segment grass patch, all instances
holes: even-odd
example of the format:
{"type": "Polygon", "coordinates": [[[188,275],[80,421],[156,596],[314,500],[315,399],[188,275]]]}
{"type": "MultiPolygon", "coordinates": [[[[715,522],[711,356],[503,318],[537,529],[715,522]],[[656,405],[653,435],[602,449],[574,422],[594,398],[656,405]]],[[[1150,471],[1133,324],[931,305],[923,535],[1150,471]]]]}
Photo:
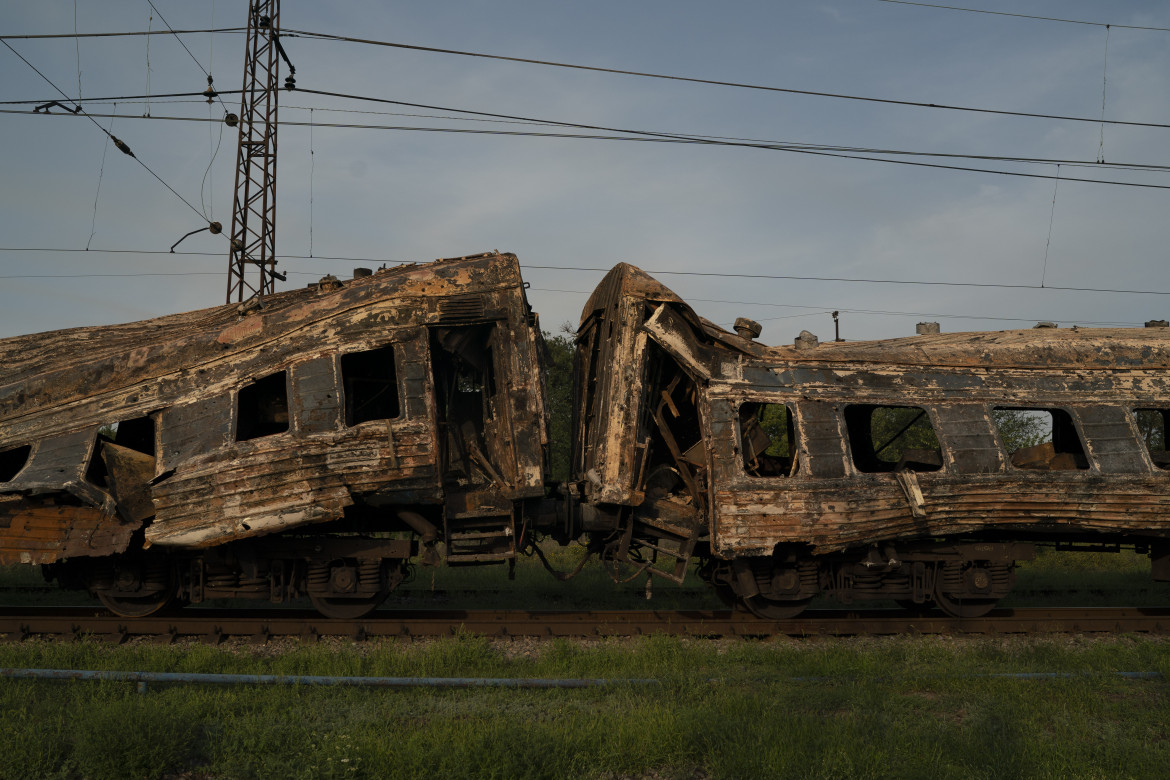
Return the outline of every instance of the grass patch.
{"type": "Polygon", "coordinates": [[[0,666],[247,673],[359,675],[658,678],[662,685],[576,690],[378,690],[302,687],[153,685],[142,695],[129,683],[0,682],[0,777],[156,777],[259,778],[406,777],[593,778],[646,777],[677,778],[817,777],[834,778],[1162,777],[1170,757],[1170,691],[1165,680],[1134,680],[1109,675],[1116,671],[1157,671],[1170,676],[1170,641],[1156,638],[959,639],[940,637],[797,641],[704,641],[662,637],[594,642],[497,640],[462,635],[443,640],[224,646],[29,642],[0,647],[0,666]],[[1092,676],[1036,680],[977,676],[1005,672],[1084,672],[1092,676]]]}

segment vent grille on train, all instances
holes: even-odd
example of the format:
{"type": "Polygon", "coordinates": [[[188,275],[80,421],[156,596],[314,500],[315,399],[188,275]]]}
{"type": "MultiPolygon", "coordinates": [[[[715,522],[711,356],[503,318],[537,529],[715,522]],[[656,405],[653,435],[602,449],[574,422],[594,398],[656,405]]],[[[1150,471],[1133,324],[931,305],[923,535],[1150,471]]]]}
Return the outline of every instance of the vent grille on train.
{"type": "Polygon", "coordinates": [[[444,299],[439,302],[439,308],[440,320],[444,322],[483,319],[485,311],[485,303],[481,295],[466,295],[444,299]]]}

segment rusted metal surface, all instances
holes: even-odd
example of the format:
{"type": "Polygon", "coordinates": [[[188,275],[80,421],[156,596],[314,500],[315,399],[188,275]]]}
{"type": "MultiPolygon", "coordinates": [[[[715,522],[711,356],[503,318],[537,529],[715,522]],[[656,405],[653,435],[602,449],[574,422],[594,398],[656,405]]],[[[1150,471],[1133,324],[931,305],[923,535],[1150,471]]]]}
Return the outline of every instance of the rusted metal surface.
{"type": "Polygon", "coordinates": [[[53,332],[0,341],[0,561],[43,562],[61,583],[90,589],[119,614],[146,616],[178,597],[195,603],[214,597],[284,600],[306,595],[325,613],[347,618],[371,610],[409,575],[409,565],[513,563],[545,533],[563,543],[580,538],[609,565],[615,579],[654,575],[682,583],[697,557],[700,577],[766,619],[791,618],[819,594],[935,605],[965,619],[985,614],[1013,586],[1015,562],[1034,556],[1035,544],[1130,545],[1149,553],[1155,579],[1170,579],[1170,454],[1164,446],[1170,416],[1170,328],[943,333],[927,326],[915,337],[869,342],[825,342],[803,332],[790,346],[766,347],[758,324],[740,317],[734,334],[700,318],[672,291],[631,265],[619,264],[602,280],[583,311],[575,358],[571,480],[558,491],[546,483],[549,447],[541,336],[514,256],[493,253],[323,280],[307,289],[274,295],[247,310],[226,306],[118,326],[53,332]],[[1048,442],[1009,440],[1001,425],[1033,414],[1049,421],[1048,442]]]}
{"type": "MultiPolygon", "coordinates": [[[[496,543],[514,533],[522,502],[544,498],[547,433],[538,323],[526,300],[515,256],[488,254],[392,268],[343,282],[331,278],[309,288],[270,296],[244,314],[232,305],[117,326],[60,331],[0,340],[0,462],[8,465],[0,489],[9,527],[0,529],[0,549],[18,557],[23,549],[44,562],[68,555],[44,552],[18,516],[46,495],[75,508],[55,511],[60,544],[73,556],[127,552],[128,533],[84,552],[67,537],[95,533],[104,516],[120,531],[143,529],[146,548],[193,551],[286,532],[345,523],[344,533],[411,530],[396,517],[396,511],[418,512],[453,536],[474,520],[496,543]],[[443,509],[461,505],[458,518],[443,509]]],[[[515,555],[514,540],[497,554],[515,555]]]]}
{"type": "Polygon", "coordinates": [[[854,589],[856,577],[875,576],[872,592],[889,589],[878,574],[898,583],[893,597],[904,597],[913,560],[925,564],[924,588],[949,587],[987,608],[1010,582],[1010,571],[979,560],[977,549],[962,547],[963,540],[1081,538],[1144,544],[1170,536],[1170,479],[1163,452],[1150,452],[1137,429],[1136,410],[1164,410],[1170,393],[1170,331],[1163,329],[1039,329],[990,333],[927,334],[887,341],[823,343],[803,333],[791,347],[774,347],[721,329],[702,319],[662,285],[631,265],[620,265],[608,275],[583,311],[577,359],[579,424],[574,441],[573,488],[581,495],[584,528],[627,536],[639,556],[611,547],[611,556],[632,563],[662,555],[664,541],[668,566],[650,566],[647,571],[669,575],[679,544],[646,513],[651,486],[694,515],[696,549],[708,544],[711,561],[769,560],[768,566],[738,578],[725,567],[714,579],[742,596],[756,590],[792,603],[812,592],[854,589]],[[937,437],[937,448],[908,449],[900,462],[882,461],[880,451],[866,452],[865,416],[876,410],[917,410],[937,437]],[[1056,442],[1009,453],[993,419],[1000,407],[1052,410],[1056,442]],[[789,451],[763,471],[749,442],[747,411],[766,407],[791,420],[789,451]],[[919,554],[920,541],[956,539],[955,548],[919,554]],[[884,563],[859,558],[874,545],[888,545],[884,563]],[[952,575],[940,568],[946,558],[964,561],[952,575]],[[805,578],[800,560],[814,566],[805,578]]]}
{"type": "Polygon", "coordinates": [[[26,499],[16,496],[0,496],[0,565],[24,564],[47,564],[72,557],[110,555],[125,549],[138,526],[95,507],[57,504],[50,498],[39,497],[26,499]]]}

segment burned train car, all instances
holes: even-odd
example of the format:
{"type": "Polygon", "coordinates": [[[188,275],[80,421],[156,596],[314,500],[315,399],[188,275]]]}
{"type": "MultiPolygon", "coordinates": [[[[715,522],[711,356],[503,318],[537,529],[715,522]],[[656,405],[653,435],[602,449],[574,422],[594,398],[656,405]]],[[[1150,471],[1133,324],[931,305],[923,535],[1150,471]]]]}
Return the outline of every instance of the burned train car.
{"type": "Polygon", "coordinates": [[[541,372],[542,338],[513,254],[488,254],[366,272],[344,282],[329,276],[306,289],[277,294],[250,308],[230,305],[118,326],[67,330],[0,340],[0,563],[45,564],[48,575],[68,586],[88,588],[119,615],[146,615],[176,599],[194,603],[213,597],[262,598],[276,602],[307,594],[322,613],[355,617],[375,607],[408,574],[408,563],[417,553],[424,563],[477,564],[512,560],[544,507],[548,425],[541,372]]]}
{"type": "Polygon", "coordinates": [[[984,614],[1012,587],[1014,562],[1032,557],[1037,544],[1102,549],[1131,545],[1150,553],[1154,578],[1170,581],[1170,453],[1166,452],[1167,416],[1170,412],[1170,331],[1159,321],[1144,329],[1056,329],[950,334],[931,333],[883,341],[820,343],[807,332],[788,347],[767,347],[755,341],[759,326],[744,320],[733,334],[700,318],[672,292],[634,266],[621,264],[608,273],[585,307],[577,339],[573,480],[567,490],[576,519],[610,560],[680,582],[693,555],[701,560],[699,575],[761,616],[779,618],[796,614],[817,594],[845,600],[892,599],[910,607],[931,603],[955,616],[984,614]]]}

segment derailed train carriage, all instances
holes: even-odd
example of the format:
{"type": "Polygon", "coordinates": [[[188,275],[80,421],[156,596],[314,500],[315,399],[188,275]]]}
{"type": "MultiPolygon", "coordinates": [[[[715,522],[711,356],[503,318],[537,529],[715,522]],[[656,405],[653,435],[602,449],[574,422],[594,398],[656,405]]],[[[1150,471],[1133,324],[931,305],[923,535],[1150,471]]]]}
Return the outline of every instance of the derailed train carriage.
{"type": "Polygon", "coordinates": [[[612,559],[680,583],[693,556],[701,560],[700,576],[759,615],[778,619],[797,614],[819,593],[845,600],[892,599],[911,607],[932,603],[956,617],[982,615],[1011,589],[1015,562],[1033,557],[1036,544],[1111,550],[1130,544],[1150,554],[1154,579],[1170,581],[1170,457],[1165,443],[1170,394],[1170,332],[1161,321],[1142,329],[1056,329],[925,335],[881,341],[820,343],[806,332],[789,347],[766,347],[755,341],[760,327],[747,320],[732,334],[700,318],[672,292],[634,266],[620,264],[607,275],[586,305],[577,338],[572,482],[567,491],[582,525],[612,559]],[[1038,422],[1051,433],[1043,443],[1019,446],[1008,429],[1022,421],[1038,422]]]}
{"type": "Polygon", "coordinates": [[[548,483],[549,426],[539,323],[527,302],[515,256],[495,253],[383,270],[342,282],[329,276],[310,288],[271,296],[260,306],[226,306],[113,327],[67,330],[0,341],[0,563],[39,564],[64,586],[88,589],[119,615],[143,616],[174,602],[253,597],[278,602],[305,595],[326,615],[354,618],[370,611],[410,575],[412,565],[513,563],[543,535],[598,551],[617,577],[647,575],[682,583],[692,566],[726,599],[772,619],[795,615],[818,593],[845,600],[893,599],[915,608],[932,603],[955,616],[981,615],[1010,590],[1015,562],[1032,557],[1036,543],[1114,549],[1127,544],[1149,552],[1155,579],[1170,580],[1166,434],[1170,332],[1164,327],[1116,330],[1042,329],[822,344],[805,334],[791,347],[761,346],[758,326],[746,321],[733,334],[701,319],[673,292],[633,266],[619,264],[600,283],[583,311],[575,360],[571,480],[557,487],[548,483]],[[1020,447],[1007,429],[1013,421],[1039,418],[1051,429],[1047,441],[1020,447]]]}
{"type": "Polygon", "coordinates": [[[65,586],[90,589],[112,610],[125,616],[146,615],[174,601],[197,602],[212,598],[261,598],[279,602],[305,594],[328,616],[358,616],[375,607],[408,575],[411,558],[450,565],[513,561],[531,528],[556,520],[546,501],[548,424],[541,367],[541,330],[527,302],[515,256],[492,254],[386,269],[342,282],[329,276],[310,288],[273,295],[249,310],[230,305],[114,327],[68,330],[0,340],[0,563],[38,563],[65,586]]]}

